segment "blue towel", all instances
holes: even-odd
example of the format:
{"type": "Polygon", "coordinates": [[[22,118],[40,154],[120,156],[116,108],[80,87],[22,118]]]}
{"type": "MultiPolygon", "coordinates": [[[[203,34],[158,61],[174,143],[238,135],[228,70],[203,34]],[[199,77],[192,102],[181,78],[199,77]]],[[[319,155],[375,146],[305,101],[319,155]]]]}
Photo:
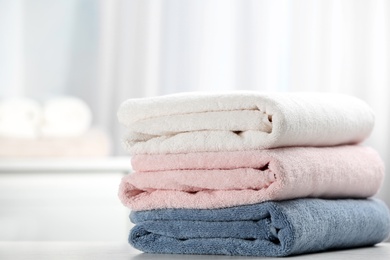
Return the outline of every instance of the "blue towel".
{"type": "Polygon", "coordinates": [[[129,243],[139,250],[150,253],[208,254],[252,256],[283,256],[322,251],[329,249],[338,249],[373,245],[386,239],[390,232],[390,216],[387,206],[382,202],[376,199],[358,200],[347,199],[343,200],[307,199],[298,199],[288,201],[270,202],[219,209],[166,209],[132,212],[130,216],[131,221],[136,224],[129,234],[129,243]]]}

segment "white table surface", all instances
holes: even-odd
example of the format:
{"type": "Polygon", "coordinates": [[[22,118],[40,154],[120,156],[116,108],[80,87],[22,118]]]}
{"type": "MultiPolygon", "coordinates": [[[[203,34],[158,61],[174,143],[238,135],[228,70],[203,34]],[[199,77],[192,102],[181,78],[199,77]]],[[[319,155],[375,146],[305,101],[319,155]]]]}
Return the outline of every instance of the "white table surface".
{"type": "MultiPolygon", "coordinates": [[[[235,257],[223,256],[201,255],[177,255],[145,254],[133,249],[129,244],[118,242],[0,242],[0,260],[6,260],[11,259],[16,260],[27,259],[31,260],[58,259],[76,260],[83,259],[93,259],[97,260],[104,259],[121,260],[142,259],[146,260],[151,259],[214,259],[265,259],[257,257],[235,257]]],[[[287,259],[344,259],[353,260],[357,259],[390,260],[390,243],[382,243],[372,247],[334,251],[290,257],[287,259]]],[[[280,258],[271,258],[274,259],[282,259],[280,258]]]]}

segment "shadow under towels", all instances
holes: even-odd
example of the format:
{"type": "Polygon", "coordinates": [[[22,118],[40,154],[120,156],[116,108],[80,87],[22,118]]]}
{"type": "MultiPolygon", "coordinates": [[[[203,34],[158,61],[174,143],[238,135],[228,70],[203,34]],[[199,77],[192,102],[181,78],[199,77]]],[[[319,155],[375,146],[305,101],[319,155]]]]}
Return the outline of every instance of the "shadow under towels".
{"type": "Polygon", "coordinates": [[[294,200],[275,202],[266,202],[258,204],[211,210],[193,209],[166,209],[132,212],[131,221],[136,224],[129,236],[129,242],[136,248],[142,251],[150,253],[210,254],[253,256],[282,256],[323,251],[329,249],[345,248],[374,245],[386,239],[390,231],[390,219],[388,209],[384,203],[376,199],[360,200],[351,200],[298,199],[294,200]]]}
{"type": "Polygon", "coordinates": [[[136,173],[125,176],[122,180],[119,191],[119,196],[123,204],[133,210],[142,210],[168,208],[201,208],[206,209],[228,207],[247,204],[252,204],[272,200],[282,200],[306,197],[337,198],[364,198],[372,196],[377,193],[384,178],[384,165],[377,152],[370,148],[362,146],[338,146],[336,147],[297,147],[262,150],[227,152],[211,152],[180,154],[142,155],[134,155],[131,162],[136,173]]]}

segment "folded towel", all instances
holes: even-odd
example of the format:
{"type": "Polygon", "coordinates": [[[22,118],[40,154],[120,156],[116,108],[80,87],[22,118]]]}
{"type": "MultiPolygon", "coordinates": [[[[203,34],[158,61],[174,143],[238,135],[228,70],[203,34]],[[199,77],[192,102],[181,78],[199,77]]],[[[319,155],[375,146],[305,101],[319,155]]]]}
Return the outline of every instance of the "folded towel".
{"type": "Polygon", "coordinates": [[[43,117],[42,109],[39,103],[32,99],[24,97],[6,99],[0,102],[0,137],[13,138],[20,138],[27,139],[36,138],[39,134],[39,127],[42,121],[43,117]]]}
{"type": "Polygon", "coordinates": [[[304,197],[317,197],[330,198],[345,197],[364,198],[374,195],[379,189],[384,177],[384,165],[376,151],[370,148],[362,146],[338,146],[336,147],[297,147],[262,150],[226,152],[212,152],[181,154],[153,155],[138,155],[133,157],[132,162],[136,173],[125,176],[122,180],[119,191],[119,196],[123,204],[134,210],[145,210],[159,208],[217,208],[257,203],[269,200],[280,200],[304,197]]]}
{"type": "Polygon", "coordinates": [[[45,120],[42,126],[42,135],[46,137],[75,137],[80,136],[86,133],[91,126],[92,118],[92,114],[90,109],[88,105],[82,100],[78,98],[74,97],[56,97],[45,102],[44,107],[44,118],[45,120]]]}
{"type": "Polygon", "coordinates": [[[289,146],[326,146],[357,143],[366,138],[371,132],[374,122],[374,116],[372,110],[362,101],[354,97],[338,94],[325,93],[263,94],[252,92],[234,92],[227,94],[211,94],[189,93],[178,94],[160,97],[128,100],[123,103],[118,112],[118,120],[129,129],[129,133],[125,141],[126,149],[132,154],[176,153],[188,152],[219,151],[229,151],[271,148],[289,146]]]}
{"type": "Polygon", "coordinates": [[[283,256],[322,251],[329,249],[338,249],[373,245],[382,241],[388,237],[390,230],[390,218],[388,209],[384,203],[376,199],[362,200],[333,200],[311,199],[300,199],[287,201],[272,202],[221,209],[207,210],[173,209],[132,212],[131,219],[136,225],[131,231],[129,237],[129,243],[139,250],[150,253],[210,254],[254,256],[283,256]]]}

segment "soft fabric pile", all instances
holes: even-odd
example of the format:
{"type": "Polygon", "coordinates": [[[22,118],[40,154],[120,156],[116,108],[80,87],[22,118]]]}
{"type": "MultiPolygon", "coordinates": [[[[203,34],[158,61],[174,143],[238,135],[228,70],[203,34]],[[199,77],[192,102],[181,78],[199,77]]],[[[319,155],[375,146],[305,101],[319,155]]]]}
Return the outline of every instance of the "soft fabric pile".
{"type": "Polygon", "coordinates": [[[75,97],[64,96],[62,97],[53,97],[42,102],[26,97],[17,97],[0,100],[0,159],[31,158],[74,157],[100,157],[109,155],[110,151],[110,138],[105,132],[91,125],[92,121],[92,113],[88,105],[82,100],[75,97]]]}
{"type": "Polygon", "coordinates": [[[288,94],[262,94],[251,92],[235,92],[223,94],[209,94],[189,93],[143,99],[132,99],[123,103],[118,112],[119,121],[127,127],[128,133],[125,139],[125,146],[132,156],[132,165],[135,172],[123,178],[119,190],[119,196],[124,205],[132,209],[131,220],[135,225],[129,236],[129,241],[135,248],[151,253],[213,254],[256,256],[283,256],[334,249],[373,245],[386,239],[390,232],[390,217],[387,205],[376,199],[367,199],[378,192],[384,177],[384,166],[376,150],[357,144],[369,136],[374,124],[373,111],[362,101],[353,97],[338,94],[310,93],[288,94]]]}

